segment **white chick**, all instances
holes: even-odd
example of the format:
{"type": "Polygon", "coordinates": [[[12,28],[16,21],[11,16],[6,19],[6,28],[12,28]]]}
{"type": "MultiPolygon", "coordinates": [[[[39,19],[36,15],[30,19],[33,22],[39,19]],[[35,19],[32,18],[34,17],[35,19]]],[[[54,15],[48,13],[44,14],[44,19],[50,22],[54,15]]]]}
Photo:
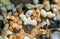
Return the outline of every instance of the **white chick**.
{"type": "Polygon", "coordinates": [[[47,12],[43,9],[41,9],[41,15],[42,17],[46,17],[47,16],[47,12]]]}
{"type": "Polygon", "coordinates": [[[26,17],[30,17],[32,15],[33,11],[32,10],[28,10],[26,13],[26,17]]]}
{"type": "Polygon", "coordinates": [[[54,16],[56,15],[51,12],[47,12],[47,17],[49,18],[51,18],[56,17],[54,16]]]}
{"type": "Polygon", "coordinates": [[[38,4],[39,2],[39,0],[32,0],[34,4],[38,4]]]}

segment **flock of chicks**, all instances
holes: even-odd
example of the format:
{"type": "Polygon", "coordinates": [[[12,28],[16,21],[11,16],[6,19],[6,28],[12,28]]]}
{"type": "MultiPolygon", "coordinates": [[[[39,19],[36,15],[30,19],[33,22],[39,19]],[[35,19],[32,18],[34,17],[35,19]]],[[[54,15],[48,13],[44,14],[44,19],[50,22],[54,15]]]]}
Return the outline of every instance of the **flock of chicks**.
{"type": "MultiPolygon", "coordinates": [[[[60,27],[60,11],[59,13],[60,7],[58,3],[56,4],[51,4],[50,5],[49,0],[44,0],[43,4],[39,4],[39,0],[32,0],[34,4],[28,3],[24,5],[23,4],[22,2],[20,5],[14,6],[14,4],[9,5],[5,5],[2,3],[0,3],[0,39],[52,39],[52,38],[55,39],[53,37],[51,38],[51,32],[57,28],[58,28],[60,27]]],[[[57,1],[56,0],[56,2],[57,2],[57,1]]],[[[59,30],[60,29],[58,29],[58,30],[59,30]]]]}

